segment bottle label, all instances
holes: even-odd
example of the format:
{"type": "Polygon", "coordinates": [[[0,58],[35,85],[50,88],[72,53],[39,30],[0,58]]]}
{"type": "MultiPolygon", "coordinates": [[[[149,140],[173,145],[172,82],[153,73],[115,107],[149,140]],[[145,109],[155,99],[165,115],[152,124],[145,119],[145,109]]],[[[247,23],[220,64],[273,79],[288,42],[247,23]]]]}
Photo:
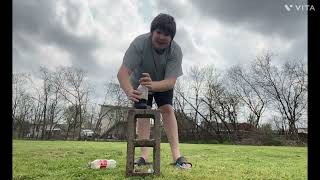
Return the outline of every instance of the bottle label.
{"type": "Polygon", "coordinates": [[[107,160],[100,160],[100,169],[105,169],[107,166],[107,160]]]}
{"type": "Polygon", "coordinates": [[[148,100],[148,88],[144,86],[140,85],[138,85],[140,86],[136,89],[142,93],[141,96],[142,99],[148,100]]]}
{"type": "Polygon", "coordinates": [[[142,99],[148,100],[148,90],[145,86],[143,91],[142,92],[142,96],[141,94],[142,99]]]}

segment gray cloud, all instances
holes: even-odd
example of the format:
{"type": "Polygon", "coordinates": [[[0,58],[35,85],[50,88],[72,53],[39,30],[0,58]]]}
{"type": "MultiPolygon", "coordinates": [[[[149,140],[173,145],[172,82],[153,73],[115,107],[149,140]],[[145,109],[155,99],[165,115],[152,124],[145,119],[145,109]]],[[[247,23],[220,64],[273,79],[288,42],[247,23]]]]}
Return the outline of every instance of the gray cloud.
{"type": "Polygon", "coordinates": [[[181,4],[178,3],[178,1],[168,0],[156,0],[155,2],[157,7],[162,13],[165,12],[169,13],[170,14],[176,18],[176,19],[180,18],[184,18],[186,16],[184,7],[181,7],[181,4]]]}
{"type": "MultiPolygon", "coordinates": [[[[235,0],[200,0],[196,1],[190,0],[185,4],[182,4],[177,1],[163,0],[165,1],[157,1],[158,10],[167,12],[171,14],[178,20],[178,26],[182,19],[186,23],[195,16],[199,16],[199,19],[205,19],[209,22],[218,21],[224,30],[223,36],[216,39],[211,39],[212,47],[220,55],[220,59],[213,59],[213,61],[223,64],[227,67],[236,63],[244,63],[250,61],[261,52],[257,53],[253,38],[260,34],[267,40],[265,46],[270,49],[265,49],[265,51],[270,51],[280,55],[275,61],[279,62],[289,58],[304,58],[307,54],[307,12],[305,7],[301,7],[307,4],[307,0],[269,0],[265,1],[253,0],[243,0],[239,1],[235,0]],[[292,43],[290,49],[280,48],[276,41],[283,43],[292,43]],[[285,4],[293,6],[291,11],[286,11],[285,4]],[[240,33],[236,35],[231,33],[233,29],[240,33]],[[295,5],[300,6],[299,12],[295,8],[295,5]],[[252,37],[247,34],[252,32],[252,37]],[[192,4],[192,9],[188,4],[192,4]]],[[[194,54],[196,50],[194,44],[191,40],[190,34],[182,27],[177,34],[177,40],[183,48],[185,54],[194,54]]],[[[195,34],[194,41],[196,42],[204,36],[199,34],[195,34]]],[[[215,31],[215,29],[203,29],[203,31],[215,31]]],[[[195,31],[200,27],[194,26],[195,31]]],[[[196,23],[190,20],[190,23],[196,23]]]]}
{"type": "Polygon", "coordinates": [[[181,27],[183,28],[180,28],[178,33],[176,33],[176,35],[174,39],[176,40],[181,47],[184,53],[184,57],[186,55],[192,54],[192,53],[195,48],[195,47],[190,36],[190,35],[185,28],[181,27]]]}
{"type": "Polygon", "coordinates": [[[71,33],[65,31],[60,27],[57,28],[51,28],[51,29],[47,31],[47,36],[44,37],[44,40],[50,43],[50,42],[66,50],[72,55],[73,59],[73,65],[87,69],[91,69],[98,68],[98,67],[95,63],[94,58],[91,53],[99,47],[99,43],[97,38],[93,36],[86,37],[86,36],[82,37],[76,36],[71,33]]]}
{"type": "Polygon", "coordinates": [[[284,6],[285,4],[292,5],[306,5],[308,1],[304,0],[268,0],[264,1],[250,0],[243,0],[239,1],[229,0],[219,0],[214,1],[208,0],[200,0],[196,1],[190,1],[193,3],[194,7],[198,9],[199,13],[203,15],[217,20],[229,26],[230,28],[240,26],[244,26],[247,28],[265,35],[277,35],[288,38],[295,38],[295,37],[306,33],[307,23],[307,11],[297,11],[293,9],[291,12],[287,11],[284,6]]]}
{"type": "MultiPolygon", "coordinates": [[[[156,1],[155,7],[150,10],[136,10],[134,6],[128,5],[125,1],[120,5],[104,1],[94,1],[93,5],[89,3],[90,12],[83,12],[82,1],[69,1],[13,0],[13,66],[15,72],[37,71],[40,64],[44,62],[41,58],[46,49],[38,49],[45,46],[53,47],[50,52],[55,52],[59,55],[55,57],[48,57],[48,61],[62,57],[71,58],[72,66],[80,68],[88,72],[88,77],[97,88],[97,96],[101,97],[104,91],[103,83],[115,77],[118,66],[121,62],[124,52],[129,44],[129,34],[137,34],[144,29],[144,24],[148,25],[147,31],[153,17],[147,17],[147,13],[155,15],[161,12],[169,13],[175,17],[177,22],[177,32],[175,38],[182,48],[184,56],[184,65],[202,65],[206,63],[212,63],[222,66],[223,69],[235,63],[243,63],[252,60],[257,53],[256,43],[266,47],[274,47],[283,58],[301,58],[307,54],[307,20],[306,13],[295,11],[287,12],[283,4],[303,4],[303,0],[268,0],[264,1],[254,0],[224,0],[216,1],[202,0],[196,1],[190,0],[185,3],[181,1],[163,0],[156,1]],[[86,35],[79,35],[72,29],[81,30],[81,21],[84,16],[89,17],[90,13],[94,13],[93,20],[98,26],[88,25],[88,29],[95,31],[95,28],[99,27],[99,32],[86,35]],[[57,12],[60,8],[59,3],[66,10],[62,18],[57,12]],[[291,44],[290,48],[281,48],[282,45],[291,44]],[[119,9],[126,9],[126,11],[118,13],[119,9]],[[149,22],[144,22],[138,18],[144,19],[149,22]],[[146,16],[141,18],[141,14],[146,16]]],[[[141,8],[150,8],[151,5],[146,5],[141,8]]],[[[278,61],[282,61],[279,56],[278,61]]]]}
{"type": "Polygon", "coordinates": [[[28,1],[24,1],[14,0],[12,4],[13,6],[13,22],[12,20],[13,31],[15,32],[19,30],[29,34],[38,34],[43,33],[46,28],[46,27],[51,26],[52,21],[54,16],[54,8],[55,6],[54,1],[36,1],[32,0],[28,1]]]}
{"type": "MultiPolygon", "coordinates": [[[[17,47],[21,48],[25,51],[34,52],[37,50],[31,45],[37,43],[47,45],[53,45],[65,50],[71,55],[74,66],[82,68],[86,70],[93,69],[98,69],[99,67],[95,62],[92,53],[101,45],[98,39],[95,35],[85,36],[80,36],[68,31],[61,21],[62,19],[57,16],[56,11],[57,5],[56,1],[33,1],[35,0],[22,1],[14,0],[13,3],[13,48],[17,47]],[[35,38],[22,38],[25,36],[33,37],[35,38]]],[[[70,27],[74,27],[77,25],[81,11],[80,7],[70,3],[69,1],[66,1],[68,7],[67,12],[67,22],[70,27]]]]}
{"type": "MultiPolygon", "coordinates": [[[[301,34],[306,33],[307,23],[307,13],[305,5],[307,5],[307,0],[268,0],[264,1],[260,0],[200,0],[195,1],[191,0],[186,1],[191,4],[193,8],[197,11],[199,15],[205,18],[214,19],[232,28],[243,27],[267,35],[277,35],[288,38],[294,38],[301,34]],[[291,12],[287,11],[284,5],[288,4],[288,6],[292,5],[291,12]],[[299,10],[295,9],[299,7],[299,10]]],[[[189,14],[185,13],[188,12],[188,5],[179,4],[178,1],[164,0],[158,0],[156,3],[159,10],[162,11],[168,12],[177,18],[188,18],[189,14]]]]}

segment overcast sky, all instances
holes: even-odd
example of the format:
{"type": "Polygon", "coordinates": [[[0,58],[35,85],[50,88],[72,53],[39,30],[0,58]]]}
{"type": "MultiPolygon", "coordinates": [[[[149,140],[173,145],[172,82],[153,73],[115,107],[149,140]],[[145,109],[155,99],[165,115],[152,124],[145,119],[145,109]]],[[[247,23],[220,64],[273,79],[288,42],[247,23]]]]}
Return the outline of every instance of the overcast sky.
{"type": "Polygon", "coordinates": [[[149,32],[152,19],[159,13],[168,13],[175,17],[177,25],[177,32],[174,40],[181,45],[183,53],[183,69],[186,77],[188,67],[195,65],[213,64],[222,71],[235,64],[246,64],[262,52],[271,51],[277,54],[275,64],[285,60],[301,58],[307,61],[307,19],[306,0],[164,0],[160,1],[136,0],[13,0],[13,45],[12,49],[13,61],[13,72],[25,72],[33,74],[36,79],[41,65],[53,70],[58,66],[71,66],[78,67],[86,71],[91,82],[96,91],[97,103],[102,103],[104,98],[104,84],[109,80],[116,77],[116,73],[122,62],[123,56],[131,41],[137,36],[143,33],[149,32]]]}

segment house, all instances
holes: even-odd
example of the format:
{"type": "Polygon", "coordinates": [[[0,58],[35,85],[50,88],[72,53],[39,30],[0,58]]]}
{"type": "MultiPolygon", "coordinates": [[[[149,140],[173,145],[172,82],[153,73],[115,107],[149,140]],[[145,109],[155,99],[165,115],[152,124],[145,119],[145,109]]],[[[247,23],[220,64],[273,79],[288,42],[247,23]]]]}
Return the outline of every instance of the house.
{"type": "MultiPolygon", "coordinates": [[[[44,131],[45,131],[44,134],[45,138],[62,139],[63,133],[64,132],[61,126],[63,125],[61,124],[46,124],[44,131]]],[[[26,136],[26,137],[31,138],[40,138],[42,135],[43,129],[43,125],[41,124],[32,124],[29,129],[29,133],[26,136]]]]}
{"type": "Polygon", "coordinates": [[[129,108],[129,107],[118,106],[108,105],[100,105],[100,113],[102,118],[101,120],[101,124],[100,128],[101,130],[99,134],[102,135],[106,133],[117,124],[122,122],[126,122],[127,116],[127,112],[129,108]]]}
{"type": "Polygon", "coordinates": [[[82,129],[80,135],[83,137],[93,137],[94,133],[95,132],[90,129],[82,129]]]}
{"type": "MultiPolygon", "coordinates": [[[[101,138],[108,139],[114,139],[125,140],[127,137],[127,121],[128,111],[130,107],[119,106],[107,105],[101,105],[100,115],[101,114],[102,114],[101,127],[101,138]]],[[[151,133],[152,131],[153,121],[151,118],[151,133]]]]}
{"type": "Polygon", "coordinates": [[[124,140],[128,137],[126,137],[127,131],[126,133],[127,127],[127,122],[120,121],[122,122],[119,122],[115,124],[102,135],[102,138],[107,139],[117,139],[124,140]]]}
{"type": "Polygon", "coordinates": [[[249,123],[244,122],[242,123],[237,123],[237,127],[239,131],[251,131],[255,129],[254,125],[253,125],[249,123]]]}
{"type": "Polygon", "coordinates": [[[308,128],[297,128],[298,134],[308,134],[308,128]]]}

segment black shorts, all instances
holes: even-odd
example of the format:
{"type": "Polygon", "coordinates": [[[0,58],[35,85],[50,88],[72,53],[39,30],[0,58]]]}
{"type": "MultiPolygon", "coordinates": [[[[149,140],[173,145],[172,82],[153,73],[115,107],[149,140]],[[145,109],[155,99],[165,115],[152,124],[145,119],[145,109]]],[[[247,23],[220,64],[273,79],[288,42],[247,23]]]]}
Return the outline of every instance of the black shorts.
{"type": "Polygon", "coordinates": [[[153,99],[154,98],[156,103],[158,107],[160,107],[164,105],[168,104],[172,105],[173,97],[173,89],[170,90],[162,92],[153,92],[153,93],[148,95],[148,100],[147,105],[151,107],[152,107],[153,99]]]}

